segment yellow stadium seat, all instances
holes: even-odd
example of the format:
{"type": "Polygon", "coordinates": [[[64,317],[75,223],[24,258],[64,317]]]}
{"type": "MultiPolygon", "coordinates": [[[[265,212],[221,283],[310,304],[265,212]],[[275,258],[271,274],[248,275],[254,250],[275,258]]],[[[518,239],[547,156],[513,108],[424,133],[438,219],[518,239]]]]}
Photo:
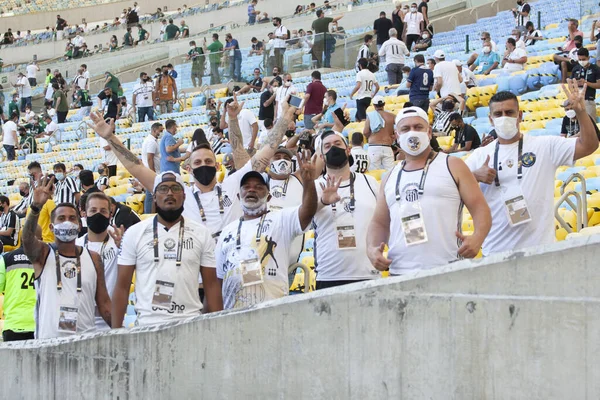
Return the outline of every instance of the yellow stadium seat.
{"type": "Polygon", "coordinates": [[[566,38],[567,37],[558,37],[556,38],[552,38],[547,40],[546,42],[549,44],[561,44],[565,42],[566,38]]]}
{"type": "Polygon", "coordinates": [[[593,158],[588,156],[589,157],[586,157],[579,159],[575,162],[575,166],[581,166],[590,167],[595,166],[595,163],[593,158]]]}
{"type": "Polygon", "coordinates": [[[315,261],[313,256],[304,256],[300,261],[300,262],[308,267],[312,268],[315,265],[315,261]]]}
{"type": "Polygon", "coordinates": [[[384,172],[385,174],[386,170],[382,169],[379,170],[367,171],[366,174],[371,176],[377,180],[377,181],[381,181],[381,178],[384,172]]]}
{"type": "Polygon", "coordinates": [[[560,228],[556,230],[555,234],[557,241],[561,241],[565,240],[565,239],[568,234],[568,233],[564,228],[560,228]]]}
{"type": "Polygon", "coordinates": [[[219,183],[223,182],[225,175],[225,173],[221,170],[219,171],[217,171],[217,180],[219,183]]]}
{"type": "Polygon", "coordinates": [[[104,190],[104,194],[107,196],[112,197],[116,195],[115,192],[114,188],[109,188],[104,190]]]}
{"type": "Polygon", "coordinates": [[[314,238],[314,230],[311,230],[307,232],[305,234],[305,239],[314,238]]]}
{"type": "Polygon", "coordinates": [[[117,186],[118,183],[117,183],[120,178],[117,176],[113,176],[108,179],[109,184],[109,188],[110,186],[111,188],[117,186]]]}

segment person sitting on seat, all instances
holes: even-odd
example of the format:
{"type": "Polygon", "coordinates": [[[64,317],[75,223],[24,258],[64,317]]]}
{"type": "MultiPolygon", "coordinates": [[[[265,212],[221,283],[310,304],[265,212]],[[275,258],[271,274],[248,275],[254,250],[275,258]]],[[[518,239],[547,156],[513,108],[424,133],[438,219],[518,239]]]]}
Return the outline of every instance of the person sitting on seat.
{"type": "Polygon", "coordinates": [[[492,45],[490,41],[485,41],[484,44],[482,54],[479,54],[474,62],[470,66],[471,71],[473,71],[477,74],[489,75],[491,71],[498,67],[500,61],[500,57],[497,53],[492,50],[492,45]]]}
{"type": "Polygon", "coordinates": [[[446,153],[467,152],[478,148],[481,144],[481,140],[477,131],[470,125],[465,123],[462,117],[459,113],[453,113],[450,117],[450,129],[455,132],[455,137],[453,146],[449,149],[445,151],[446,153]]]}

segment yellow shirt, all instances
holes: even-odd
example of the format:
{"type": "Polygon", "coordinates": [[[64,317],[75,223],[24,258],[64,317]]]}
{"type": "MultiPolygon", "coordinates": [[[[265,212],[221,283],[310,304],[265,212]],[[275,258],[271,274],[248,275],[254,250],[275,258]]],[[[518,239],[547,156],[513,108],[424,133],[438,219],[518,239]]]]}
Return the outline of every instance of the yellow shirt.
{"type": "Polygon", "coordinates": [[[56,206],[53,200],[48,200],[41,209],[40,214],[38,221],[39,226],[42,228],[42,241],[48,243],[52,243],[56,240],[53,232],[49,226],[51,222],[50,216],[52,212],[56,206]]]}

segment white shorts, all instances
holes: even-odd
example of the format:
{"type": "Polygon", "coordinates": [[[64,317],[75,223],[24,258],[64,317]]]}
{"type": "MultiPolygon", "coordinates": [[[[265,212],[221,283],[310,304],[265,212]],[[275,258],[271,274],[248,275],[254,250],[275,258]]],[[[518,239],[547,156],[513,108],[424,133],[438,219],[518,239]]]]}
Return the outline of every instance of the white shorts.
{"type": "Polygon", "coordinates": [[[383,169],[388,170],[392,169],[395,165],[394,160],[394,155],[391,146],[383,145],[369,145],[368,150],[368,154],[370,163],[369,168],[370,171],[383,169]]]}

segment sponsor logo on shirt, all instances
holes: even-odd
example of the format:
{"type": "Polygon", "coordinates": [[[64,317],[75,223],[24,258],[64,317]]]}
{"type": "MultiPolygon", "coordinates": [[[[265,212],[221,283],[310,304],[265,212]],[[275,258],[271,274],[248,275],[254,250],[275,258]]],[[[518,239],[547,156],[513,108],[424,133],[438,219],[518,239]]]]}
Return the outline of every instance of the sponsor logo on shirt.
{"type": "Polygon", "coordinates": [[[533,166],[534,165],[536,161],[536,157],[535,153],[531,152],[526,152],[528,153],[523,154],[521,158],[521,161],[523,166],[528,168],[533,166]]]}

